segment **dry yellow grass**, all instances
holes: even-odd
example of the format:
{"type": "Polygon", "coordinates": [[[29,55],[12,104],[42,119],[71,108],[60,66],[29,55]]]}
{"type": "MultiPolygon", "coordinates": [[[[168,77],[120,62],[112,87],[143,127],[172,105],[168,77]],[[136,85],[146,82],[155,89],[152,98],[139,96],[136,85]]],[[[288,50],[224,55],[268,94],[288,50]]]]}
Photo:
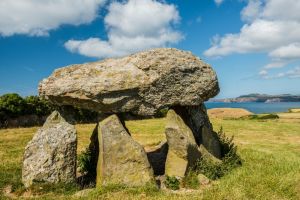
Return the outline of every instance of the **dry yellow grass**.
{"type": "Polygon", "coordinates": [[[224,119],[228,118],[231,119],[235,119],[251,115],[254,114],[249,111],[245,109],[239,108],[214,108],[212,109],[208,109],[208,113],[209,117],[214,118],[219,118],[224,119]]]}
{"type": "MultiPolygon", "coordinates": [[[[145,147],[146,150],[151,150],[161,143],[161,142],[166,141],[166,138],[163,129],[164,131],[165,124],[165,120],[163,117],[162,119],[146,120],[142,120],[126,121],[126,125],[128,128],[134,140],[138,142],[145,147]],[[148,128],[150,124],[151,128],[148,128]]],[[[78,153],[79,153],[85,149],[88,145],[90,140],[90,137],[93,131],[96,126],[96,124],[88,124],[80,125],[80,124],[75,126],[78,133],[78,146],[78,153]]]]}
{"type": "Polygon", "coordinates": [[[278,116],[282,119],[300,119],[300,112],[298,113],[294,112],[296,113],[277,113],[278,116]]]}
{"type": "MultiPolygon", "coordinates": [[[[234,170],[229,174],[214,182],[208,187],[201,187],[201,189],[182,194],[176,194],[168,192],[155,192],[143,189],[110,188],[101,190],[95,189],[86,197],[81,199],[151,199],[155,200],[160,199],[217,199],[270,199],[274,200],[291,199],[300,200],[300,192],[299,188],[300,178],[300,123],[286,119],[285,123],[279,120],[256,121],[258,120],[226,120],[213,118],[212,122],[216,131],[222,126],[227,135],[235,135],[235,141],[238,146],[238,151],[244,161],[242,166],[234,170]]],[[[16,188],[22,188],[21,177],[22,158],[25,146],[32,137],[38,128],[32,128],[8,129],[0,129],[0,199],[4,198],[1,193],[2,188],[11,185],[16,188]]],[[[131,133],[133,138],[142,144],[149,147],[154,146],[161,141],[165,140],[164,132],[165,119],[149,119],[151,120],[128,121],[126,124],[131,133]]],[[[78,132],[78,153],[87,147],[89,143],[89,139],[96,124],[75,125],[78,132]]],[[[34,199],[79,199],[73,195],[76,191],[63,188],[60,191],[49,189],[40,194],[34,199]]]]}
{"type": "Polygon", "coordinates": [[[294,109],[290,109],[289,112],[296,113],[300,113],[300,108],[292,108],[294,109]]]}

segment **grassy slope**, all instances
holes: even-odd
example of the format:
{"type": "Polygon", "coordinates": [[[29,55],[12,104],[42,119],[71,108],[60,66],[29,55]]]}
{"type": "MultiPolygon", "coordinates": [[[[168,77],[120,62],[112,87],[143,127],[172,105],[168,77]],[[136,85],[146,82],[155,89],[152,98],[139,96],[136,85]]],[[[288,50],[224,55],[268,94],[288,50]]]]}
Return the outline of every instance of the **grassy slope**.
{"type": "Polygon", "coordinates": [[[294,113],[299,113],[300,112],[300,108],[292,108],[294,109],[290,109],[289,112],[294,113]]]}
{"type": "MultiPolygon", "coordinates": [[[[213,119],[213,123],[216,131],[222,125],[225,131],[229,135],[234,135],[239,148],[239,152],[244,160],[243,166],[236,169],[210,186],[198,191],[182,195],[162,192],[155,192],[144,189],[128,189],[112,188],[94,191],[88,196],[92,199],[96,198],[101,199],[105,198],[122,199],[195,199],[203,198],[204,199],[300,199],[300,122],[271,120],[267,121],[247,120],[229,120],[213,119]]],[[[22,156],[25,145],[31,138],[37,128],[23,128],[19,129],[14,129],[0,130],[0,189],[9,184],[17,188],[21,188],[21,170],[22,156]]],[[[155,145],[164,140],[164,119],[153,119],[155,120],[131,121],[127,122],[127,126],[136,140],[148,147],[155,145]]],[[[89,137],[95,125],[78,125],[79,138],[78,151],[83,150],[87,145],[89,141],[89,137]]],[[[59,191],[55,190],[46,194],[41,198],[58,199],[75,199],[75,197],[62,194],[64,188],[59,191]]]]}

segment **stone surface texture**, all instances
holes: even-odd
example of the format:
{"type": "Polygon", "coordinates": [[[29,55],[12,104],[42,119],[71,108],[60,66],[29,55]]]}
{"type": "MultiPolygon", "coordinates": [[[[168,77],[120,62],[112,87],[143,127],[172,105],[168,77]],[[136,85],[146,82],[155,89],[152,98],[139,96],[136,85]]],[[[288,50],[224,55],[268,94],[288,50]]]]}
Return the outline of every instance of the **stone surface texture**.
{"type": "Polygon", "coordinates": [[[73,65],[55,70],[53,74],[39,84],[39,94],[48,99],[53,103],[59,105],[70,105],[95,111],[100,111],[104,113],[116,113],[127,112],[142,116],[152,116],[162,108],[176,105],[181,106],[191,106],[199,105],[206,100],[214,96],[219,92],[219,88],[216,74],[210,66],[189,52],[171,48],[161,48],[138,53],[123,58],[111,59],[90,63],[73,65]]]}
{"type": "Polygon", "coordinates": [[[198,146],[202,145],[203,147],[207,149],[207,151],[217,158],[221,158],[221,153],[220,144],[217,133],[214,132],[211,124],[208,117],[206,109],[204,104],[200,104],[199,106],[177,106],[173,108],[176,112],[182,118],[186,124],[192,131],[198,146]]]}
{"type": "Polygon", "coordinates": [[[208,126],[203,126],[202,129],[202,144],[207,150],[210,153],[214,156],[219,159],[221,158],[221,147],[217,133],[212,130],[213,129],[206,127],[208,126]]]}
{"type": "Polygon", "coordinates": [[[133,140],[122,124],[117,115],[112,115],[99,123],[98,128],[99,150],[99,157],[97,165],[97,177],[96,182],[97,186],[100,186],[110,184],[124,184],[130,186],[144,186],[154,180],[153,171],[150,165],[145,151],[143,147],[139,144],[133,140]]]}
{"type": "Polygon", "coordinates": [[[42,128],[39,129],[30,142],[26,145],[24,156],[22,174],[22,180],[25,186],[28,187],[35,183],[42,183],[40,182],[53,183],[63,182],[66,183],[76,181],[76,162],[77,140],[76,130],[74,126],[70,124],[63,118],[59,112],[54,111],[47,119],[42,128]]]}
{"type": "Polygon", "coordinates": [[[208,185],[210,182],[209,177],[208,179],[205,175],[201,174],[198,174],[197,177],[200,184],[201,185],[208,185]]]}
{"type": "Polygon", "coordinates": [[[196,163],[194,162],[202,156],[199,150],[193,134],[189,127],[185,123],[183,120],[174,110],[170,109],[167,114],[167,119],[165,132],[169,148],[169,149],[166,161],[165,174],[172,176],[184,177],[187,171],[191,167],[196,163]]]}

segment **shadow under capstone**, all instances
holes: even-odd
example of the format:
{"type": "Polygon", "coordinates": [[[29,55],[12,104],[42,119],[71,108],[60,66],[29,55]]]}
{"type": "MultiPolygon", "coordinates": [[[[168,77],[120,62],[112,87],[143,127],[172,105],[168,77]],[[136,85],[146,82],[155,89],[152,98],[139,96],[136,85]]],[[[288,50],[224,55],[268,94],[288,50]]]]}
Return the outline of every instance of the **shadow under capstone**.
{"type": "Polygon", "coordinates": [[[147,156],[150,164],[154,172],[155,177],[156,176],[160,175],[164,175],[165,173],[165,166],[168,150],[168,145],[169,144],[165,143],[162,145],[157,149],[153,151],[149,152],[147,152],[147,156]]]}

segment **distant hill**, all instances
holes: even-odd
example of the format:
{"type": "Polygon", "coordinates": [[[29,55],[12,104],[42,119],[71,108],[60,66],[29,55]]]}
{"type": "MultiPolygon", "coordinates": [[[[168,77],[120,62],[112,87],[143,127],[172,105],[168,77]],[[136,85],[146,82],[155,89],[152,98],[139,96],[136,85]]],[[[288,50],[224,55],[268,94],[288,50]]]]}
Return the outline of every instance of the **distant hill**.
{"type": "Polygon", "coordinates": [[[236,102],[262,102],[266,103],[281,102],[300,102],[300,95],[283,94],[279,95],[274,95],[260,94],[256,94],[256,93],[254,94],[242,95],[236,98],[215,99],[210,99],[209,102],[229,102],[227,103],[236,102]]]}

